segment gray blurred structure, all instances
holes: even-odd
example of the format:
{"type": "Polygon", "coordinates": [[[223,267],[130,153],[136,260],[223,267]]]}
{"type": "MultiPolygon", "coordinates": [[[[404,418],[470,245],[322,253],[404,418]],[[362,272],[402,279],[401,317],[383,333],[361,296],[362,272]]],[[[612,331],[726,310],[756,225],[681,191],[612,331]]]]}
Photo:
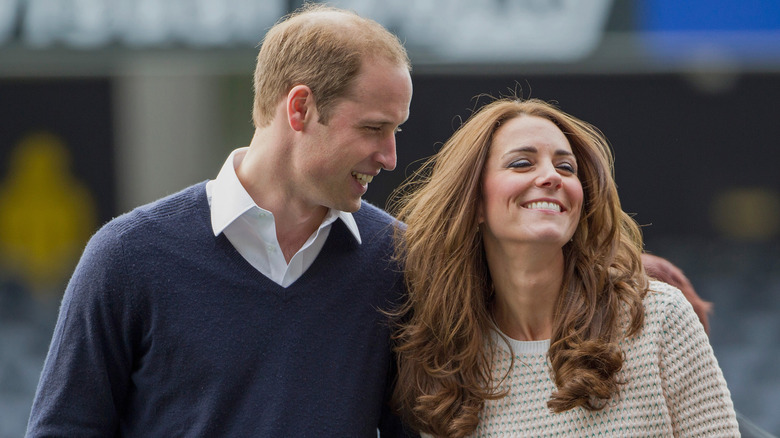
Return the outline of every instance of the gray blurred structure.
{"type": "MultiPolygon", "coordinates": [[[[514,90],[523,95],[559,101],[563,109],[599,126],[615,146],[617,177],[624,205],[644,227],[648,251],[671,259],[684,270],[704,299],[715,302],[711,340],[739,411],[765,430],[780,436],[780,373],[775,365],[780,362],[780,181],[773,166],[780,161],[774,105],[780,97],[780,4],[771,1],[699,0],[679,4],[671,0],[467,0],[335,0],[333,4],[353,9],[379,21],[397,33],[411,51],[415,91],[411,117],[398,138],[398,169],[373,181],[367,199],[382,206],[394,187],[425,157],[433,153],[478,102],[470,98],[482,92],[496,95],[514,90]],[[722,23],[707,11],[721,11],[722,23]]],[[[0,193],[8,184],[10,155],[29,133],[45,130],[60,138],[72,153],[72,176],[90,189],[96,203],[95,224],[195,182],[215,177],[229,150],[249,143],[251,136],[251,77],[257,45],[268,27],[302,1],[185,0],[0,0],[0,141],[0,193]]],[[[33,294],[0,245],[0,438],[22,435],[66,278],[33,294]]],[[[75,257],[64,270],[72,271],[75,257]]]]}

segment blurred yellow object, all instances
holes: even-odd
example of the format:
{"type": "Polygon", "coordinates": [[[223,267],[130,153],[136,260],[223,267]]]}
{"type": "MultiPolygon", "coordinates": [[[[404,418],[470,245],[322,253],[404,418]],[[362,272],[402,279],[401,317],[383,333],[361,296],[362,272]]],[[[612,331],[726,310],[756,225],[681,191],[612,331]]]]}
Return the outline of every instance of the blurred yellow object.
{"type": "Polygon", "coordinates": [[[751,241],[760,241],[767,240],[777,237],[780,232],[780,194],[775,190],[759,187],[753,188],[736,188],[725,191],[715,198],[712,207],[712,220],[717,231],[725,237],[738,240],[751,241]]]}
{"type": "Polygon", "coordinates": [[[61,139],[49,133],[37,132],[24,137],[13,151],[5,179],[0,182],[0,259],[4,267],[13,275],[19,276],[35,293],[49,296],[59,291],[67,276],[73,268],[96,223],[96,210],[91,194],[69,171],[70,156],[61,139]]]}

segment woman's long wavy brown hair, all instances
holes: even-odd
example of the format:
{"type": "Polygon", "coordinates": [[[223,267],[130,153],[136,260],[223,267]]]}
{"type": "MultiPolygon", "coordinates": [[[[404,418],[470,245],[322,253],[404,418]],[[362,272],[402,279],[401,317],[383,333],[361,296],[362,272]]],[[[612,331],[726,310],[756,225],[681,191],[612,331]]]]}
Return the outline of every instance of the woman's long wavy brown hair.
{"type": "Polygon", "coordinates": [[[556,413],[580,406],[593,410],[601,409],[620,387],[616,376],[624,361],[618,343],[622,337],[637,334],[643,323],[643,298],[648,285],[640,260],[642,241],[638,225],[621,209],[613,173],[613,156],[607,140],[598,129],[538,99],[500,98],[486,105],[461,126],[436,154],[396,191],[389,207],[406,225],[406,230],[397,234],[398,256],[404,268],[408,300],[397,314],[399,325],[397,332],[398,378],[393,399],[406,421],[422,431],[436,436],[461,437],[475,430],[485,401],[506,395],[498,389],[503,376],[492,376],[491,367],[496,348],[491,342],[493,291],[477,221],[483,169],[495,131],[508,120],[523,115],[543,117],[555,123],[566,136],[578,161],[578,175],[584,190],[583,210],[573,240],[564,246],[564,277],[555,312],[553,333],[548,354],[557,391],[552,394],[547,406],[556,413]],[[629,326],[621,326],[621,317],[628,311],[629,326]]]}

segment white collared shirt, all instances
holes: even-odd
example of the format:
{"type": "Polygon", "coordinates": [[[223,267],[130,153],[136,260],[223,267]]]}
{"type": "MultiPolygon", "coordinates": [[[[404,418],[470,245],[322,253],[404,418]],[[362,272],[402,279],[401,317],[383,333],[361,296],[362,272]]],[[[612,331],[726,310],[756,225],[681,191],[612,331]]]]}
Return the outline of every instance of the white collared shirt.
{"type": "Polygon", "coordinates": [[[216,179],[207,182],[206,190],[211,213],[211,224],[215,236],[223,233],[240,254],[254,267],[264,275],[276,283],[286,288],[302,276],[315,260],[324,245],[334,221],[340,218],[354,236],[358,243],[362,243],[358,228],[351,213],[330,209],[318,229],[307,240],[287,264],[277,239],[274,217],[271,212],[258,206],[244,188],[238,179],[235,170],[244,157],[248,148],[235,149],[225,162],[216,179]]]}

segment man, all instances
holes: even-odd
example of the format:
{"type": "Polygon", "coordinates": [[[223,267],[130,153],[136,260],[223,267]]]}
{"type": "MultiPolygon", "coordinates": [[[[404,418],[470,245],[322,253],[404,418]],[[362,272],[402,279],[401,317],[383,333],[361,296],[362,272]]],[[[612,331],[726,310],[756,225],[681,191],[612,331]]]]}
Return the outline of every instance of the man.
{"type": "Polygon", "coordinates": [[[108,222],[90,241],[67,288],[30,417],[27,436],[183,436],[194,437],[241,436],[351,436],[402,435],[404,431],[386,404],[392,377],[391,329],[383,312],[401,299],[402,280],[391,264],[394,219],[360,199],[380,169],[392,170],[396,166],[395,133],[408,116],[412,90],[409,59],[399,40],[376,23],[345,11],[310,4],[275,25],[267,34],[259,52],[255,75],[254,134],[250,146],[232,152],[215,180],[201,183],[108,222]]]}

